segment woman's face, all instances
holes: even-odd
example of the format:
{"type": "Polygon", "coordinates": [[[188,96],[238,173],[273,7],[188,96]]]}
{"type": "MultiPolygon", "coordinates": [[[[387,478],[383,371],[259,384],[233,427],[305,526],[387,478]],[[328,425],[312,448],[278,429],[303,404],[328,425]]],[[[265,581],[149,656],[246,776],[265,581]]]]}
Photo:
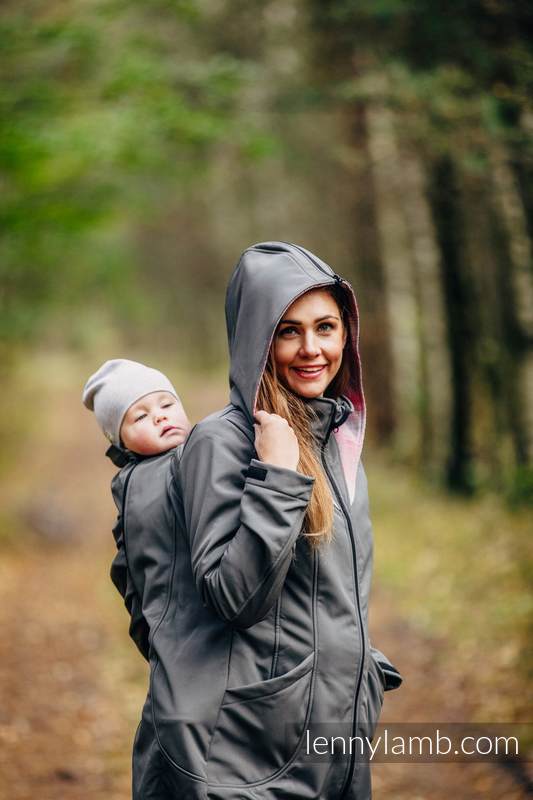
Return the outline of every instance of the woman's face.
{"type": "Polygon", "coordinates": [[[337,373],[341,365],[344,345],[346,341],[346,333],[338,305],[330,293],[323,289],[316,289],[306,293],[296,300],[287,310],[277,328],[273,344],[273,355],[278,377],[285,387],[304,398],[314,398],[322,395],[337,373]]]}

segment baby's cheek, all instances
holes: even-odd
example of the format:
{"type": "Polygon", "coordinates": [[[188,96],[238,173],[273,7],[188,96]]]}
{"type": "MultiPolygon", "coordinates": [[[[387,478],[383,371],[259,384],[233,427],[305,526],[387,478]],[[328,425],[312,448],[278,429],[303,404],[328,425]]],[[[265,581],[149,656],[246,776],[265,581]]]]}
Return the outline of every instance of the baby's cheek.
{"type": "Polygon", "coordinates": [[[184,411],[179,415],[178,422],[178,424],[189,432],[192,426],[187,416],[184,411]]]}
{"type": "Polygon", "coordinates": [[[183,443],[186,439],[188,435],[189,431],[189,429],[186,431],[180,431],[175,435],[174,440],[174,446],[176,446],[183,443]]]}

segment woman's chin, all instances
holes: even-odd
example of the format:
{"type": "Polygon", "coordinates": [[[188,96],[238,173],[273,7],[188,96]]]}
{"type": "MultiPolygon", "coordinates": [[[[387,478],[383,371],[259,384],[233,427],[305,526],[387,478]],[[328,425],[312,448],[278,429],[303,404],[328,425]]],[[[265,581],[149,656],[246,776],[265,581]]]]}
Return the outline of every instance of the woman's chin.
{"type": "Polygon", "coordinates": [[[296,394],[306,399],[313,399],[321,396],[327,387],[323,385],[323,381],[311,382],[313,383],[306,382],[304,383],[296,382],[289,386],[288,388],[296,394]]]}

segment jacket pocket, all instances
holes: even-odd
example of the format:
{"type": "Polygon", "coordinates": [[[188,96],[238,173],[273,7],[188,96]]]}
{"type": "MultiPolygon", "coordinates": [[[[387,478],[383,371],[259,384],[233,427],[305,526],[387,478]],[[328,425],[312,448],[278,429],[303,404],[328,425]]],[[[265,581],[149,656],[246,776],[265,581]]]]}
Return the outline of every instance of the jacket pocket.
{"type": "Polygon", "coordinates": [[[285,767],[297,750],[305,729],[308,713],[315,654],[313,650],[303,661],[286,673],[264,681],[227,689],[223,698],[208,757],[207,771],[209,783],[241,785],[267,780],[285,767]]]}
{"type": "Polygon", "coordinates": [[[363,730],[363,735],[367,736],[370,742],[374,738],[375,730],[381,714],[384,697],[384,679],[382,670],[374,658],[370,654],[367,676],[367,691],[365,703],[363,707],[363,717],[361,723],[363,730]]]}

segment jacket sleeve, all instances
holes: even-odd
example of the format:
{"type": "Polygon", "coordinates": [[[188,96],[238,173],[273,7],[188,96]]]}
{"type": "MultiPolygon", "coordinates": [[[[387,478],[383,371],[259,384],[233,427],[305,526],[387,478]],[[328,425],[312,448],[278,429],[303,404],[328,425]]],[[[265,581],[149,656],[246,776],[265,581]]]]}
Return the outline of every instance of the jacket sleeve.
{"type": "Polygon", "coordinates": [[[383,673],[384,683],[384,690],[387,691],[398,688],[402,684],[403,680],[402,676],[396,668],[382,652],[371,645],[370,648],[370,654],[374,659],[383,673]]]}
{"type": "Polygon", "coordinates": [[[292,559],[292,550],[300,531],[313,488],[314,478],[252,458],[253,447],[244,434],[226,430],[231,424],[218,421],[221,431],[199,426],[191,434],[180,464],[178,478],[182,493],[184,523],[190,546],[192,568],[196,584],[205,605],[209,606],[226,622],[240,628],[250,627],[265,617],[275,602],[281,590],[292,559]]]}

